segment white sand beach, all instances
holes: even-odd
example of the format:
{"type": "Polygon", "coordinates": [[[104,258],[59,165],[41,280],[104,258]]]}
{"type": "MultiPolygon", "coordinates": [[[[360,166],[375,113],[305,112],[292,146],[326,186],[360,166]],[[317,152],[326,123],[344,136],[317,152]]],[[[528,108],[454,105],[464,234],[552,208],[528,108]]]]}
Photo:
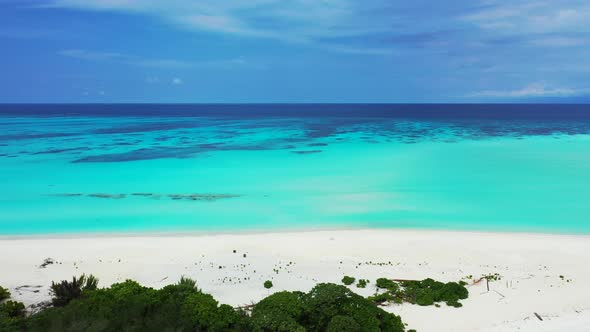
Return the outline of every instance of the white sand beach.
{"type": "Polygon", "coordinates": [[[375,292],[374,281],[380,277],[400,279],[418,279],[431,278],[443,281],[455,281],[470,276],[469,297],[462,308],[440,307],[423,307],[407,304],[385,306],[386,310],[399,314],[409,327],[422,331],[587,331],[590,323],[590,236],[511,233],[487,233],[398,230],[327,230],[311,232],[197,235],[88,236],[65,238],[0,238],[0,285],[9,288],[14,298],[29,305],[49,299],[48,287],[51,282],[86,273],[97,275],[103,287],[129,278],[148,286],[159,287],[176,282],[182,275],[198,280],[199,286],[222,302],[237,306],[254,303],[275,290],[308,290],[319,281],[339,283],[344,275],[368,279],[372,282],[366,289],[352,288],[357,293],[367,296],[375,292]],[[472,285],[472,280],[493,273],[501,274],[501,280],[489,282],[489,292],[485,281],[472,285]],[[276,285],[269,292],[262,285],[268,278],[276,285]],[[47,257],[56,262],[40,268],[47,257]]]}

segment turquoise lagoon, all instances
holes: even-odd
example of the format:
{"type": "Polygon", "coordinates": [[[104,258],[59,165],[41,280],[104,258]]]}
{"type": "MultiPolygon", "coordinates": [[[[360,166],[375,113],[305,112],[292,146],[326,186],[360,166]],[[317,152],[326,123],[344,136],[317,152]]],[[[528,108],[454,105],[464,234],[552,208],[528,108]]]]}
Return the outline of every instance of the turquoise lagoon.
{"type": "Polygon", "coordinates": [[[590,233],[590,121],[583,119],[488,119],[385,116],[313,116],[297,117],[293,114],[248,116],[199,114],[118,114],[117,110],[126,106],[109,105],[111,112],[103,114],[0,114],[0,236],[87,233],[192,232],[247,231],[340,228],[407,228],[461,230],[590,233]]]}

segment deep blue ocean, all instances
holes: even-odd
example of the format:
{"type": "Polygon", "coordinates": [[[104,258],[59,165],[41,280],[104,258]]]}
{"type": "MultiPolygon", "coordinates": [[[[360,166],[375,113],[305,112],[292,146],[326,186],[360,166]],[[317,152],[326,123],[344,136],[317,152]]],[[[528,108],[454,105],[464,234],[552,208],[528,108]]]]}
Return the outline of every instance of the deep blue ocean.
{"type": "Polygon", "coordinates": [[[192,232],[340,228],[420,228],[461,230],[590,233],[590,105],[525,104],[445,105],[317,104],[183,104],[177,105],[129,104],[5,105],[0,105],[0,235],[131,232],[192,232]]]}
{"type": "Polygon", "coordinates": [[[351,117],[355,118],[370,117],[424,120],[441,119],[522,120],[590,120],[590,104],[0,104],[0,115],[27,116],[135,116],[141,117],[150,116],[183,117],[189,116],[204,117],[210,117],[231,116],[249,118],[262,117],[351,117]]]}

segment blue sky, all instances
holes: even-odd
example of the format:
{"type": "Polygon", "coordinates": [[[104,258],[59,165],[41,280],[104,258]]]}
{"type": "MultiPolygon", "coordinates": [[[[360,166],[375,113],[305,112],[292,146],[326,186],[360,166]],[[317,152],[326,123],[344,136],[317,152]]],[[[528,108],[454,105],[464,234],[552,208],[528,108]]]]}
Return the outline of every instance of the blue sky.
{"type": "Polygon", "coordinates": [[[450,1],[428,0],[398,1],[384,0],[54,0],[0,0],[0,102],[411,102],[588,102],[590,97],[590,2],[575,0],[456,0],[450,1]]]}

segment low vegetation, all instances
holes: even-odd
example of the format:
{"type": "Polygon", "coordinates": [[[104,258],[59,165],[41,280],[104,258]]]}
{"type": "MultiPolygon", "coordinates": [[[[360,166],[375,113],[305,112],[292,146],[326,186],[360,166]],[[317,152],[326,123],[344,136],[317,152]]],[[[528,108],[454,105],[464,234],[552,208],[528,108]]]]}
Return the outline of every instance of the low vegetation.
{"type": "Polygon", "coordinates": [[[369,282],[369,281],[365,279],[362,279],[358,280],[358,281],[356,285],[357,288],[366,288],[366,287],[369,282]]]}
{"type": "Polygon", "coordinates": [[[264,285],[264,288],[269,289],[273,287],[273,285],[272,281],[268,280],[266,280],[263,285],[264,285]]]}
{"type": "Polygon", "coordinates": [[[376,280],[376,284],[377,288],[384,289],[389,290],[387,291],[393,292],[397,291],[399,288],[399,284],[396,282],[392,280],[385,278],[380,278],[376,280]]]}
{"type": "Polygon", "coordinates": [[[344,286],[332,284],[319,284],[309,292],[278,292],[267,297],[249,308],[250,312],[219,303],[210,295],[202,292],[193,280],[184,277],[176,284],[167,286],[159,290],[141,286],[137,282],[129,280],[101,289],[97,287],[97,279],[89,275],[52,284],[54,306],[26,318],[24,304],[6,300],[0,307],[0,331],[199,331],[236,331],[240,332],[293,331],[339,331],[343,332],[366,331],[380,331],[403,332],[405,328],[400,317],[382,310],[373,303],[344,286]]]}
{"type": "Polygon", "coordinates": [[[429,278],[421,281],[395,281],[383,278],[379,278],[376,282],[377,287],[386,291],[383,293],[379,293],[368,298],[374,302],[380,304],[387,302],[391,302],[400,303],[405,302],[425,306],[434,305],[440,302],[445,302],[448,306],[461,307],[462,305],[459,301],[468,298],[468,291],[465,287],[465,283],[461,282],[453,282],[443,283],[429,278]]]}
{"type": "MultiPolygon", "coordinates": [[[[184,277],[177,283],[158,290],[142,286],[131,279],[107,288],[98,288],[98,280],[92,276],[83,276],[68,281],[62,281],[51,285],[53,307],[26,317],[24,304],[9,300],[10,294],[6,289],[0,288],[3,299],[0,304],[0,331],[154,331],[206,331],[269,332],[273,331],[298,332],[310,331],[347,332],[376,331],[401,332],[407,331],[399,316],[385,311],[375,304],[390,302],[407,302],[422,305],[429,305],[443,302],[456,307],[461,306],[459,300],[467,298],[468,293],[463,284],[438,282],[431,279],[419,281],[395,281],[381,278],[374,283],[381,292],[367,299],[353,292],[347,286],[326,283],[318,284],[309,293],[283,291],[272,294],[256,304],[241,308],[233,308],[229,305],[221,304],[210,295],[201,291],[194,280],[184,277]]],[[[341,282],[352,285],[357,279],[346,276],[341,282]]],[[[368,283],[364,278],[357,281],[356,287],[366,287],[368,283]]],[[[265,288],[273,287],[268,279],[264,284],[265,288]]]]}
{"type": "Polygon", "coordinates": [[[8,300],[12,294],[6,289],[0,286],[0,331],[18,331],[23,329],[23,325],[25,317],[25,307],[22,303],[14,301],[8,300]]]}
{"type": "Polygon", "coordinates": [[[249,320],[246,314],[227,305],[220,305],[211,295],[201,292],[193,280],[184,278],[176,284],[167,286],[159,290],[142,286],[134,281],[128,280],[124,282],[115,284],[108,288],[83,290],[80,297],[73,299],[65,306],[50,308],[32,316],[26,320],[26,331],[248,331],[249,320]]]}
{"type": "Polygon", "coordinates": [[[337,331],[341,332],[366,331],[387,331],[396,332],[406,331],[400,317],[384,311],[376,306],[370,301],[361,296],[354,293],[345,286],[332,284],[319,284],[308,293],[296,292],[278,292],[260,301],[253,309],[251,319],[253,331],[292,331],[296,332],[313,331],[337,331]]]}
{"type": "Polygon", "coordinates": [[[10,293],[7,289],[0,286],[0,302],[1,302],[9,298],[10,298],[10,293]]]}
{"type": "Polygon", "coordinates": [[[80,297],[84,291],[96,290],[98,283],[98,279],[91,275],[87,276],[83,274],[80,278],[73,277],[71,282],[66,280],[64,280],[58,283],[52,282],[51,289],[52,297],[53,295],[52,301],[53,305],[57,307],[66,305],[72,300],[80,297]]]}
{"type": "Polygon", "coordinates": [[[344,276],[342,280],[342,283],[345,285],[350,285],[354,283],[356,279],[353,277],[348,276],[344,276]]]}
{"type": "Polygon", "coordinates": [[[484,275],[481,277],[488,280],[489,281],[498,281],[502,279],[502,276],[498,273],[489,273],[491,274],[484,275]]]}

